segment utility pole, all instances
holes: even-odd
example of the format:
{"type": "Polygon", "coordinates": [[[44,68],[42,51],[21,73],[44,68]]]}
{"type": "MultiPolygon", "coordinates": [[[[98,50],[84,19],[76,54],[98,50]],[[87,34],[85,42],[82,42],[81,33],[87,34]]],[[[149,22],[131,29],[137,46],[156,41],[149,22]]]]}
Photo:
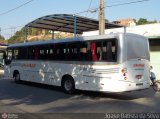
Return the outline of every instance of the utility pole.
{"type": "Polygon", "coordinates": [[[99,35],[101,35],[105,34],[105,15],[104,4],[104,0],[100,0],[100,5],[99,18],[99,35]]]}

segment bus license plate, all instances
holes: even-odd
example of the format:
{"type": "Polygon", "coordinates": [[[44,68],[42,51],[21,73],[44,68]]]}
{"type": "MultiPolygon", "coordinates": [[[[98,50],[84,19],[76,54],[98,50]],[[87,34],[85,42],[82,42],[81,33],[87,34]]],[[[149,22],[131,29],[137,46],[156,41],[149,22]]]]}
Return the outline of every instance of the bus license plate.
{"type": "Polygon", "coordinates": [[[142,86],[143,84],[144,83],[140,83],[136,84],[136,86],[142,86]]]}

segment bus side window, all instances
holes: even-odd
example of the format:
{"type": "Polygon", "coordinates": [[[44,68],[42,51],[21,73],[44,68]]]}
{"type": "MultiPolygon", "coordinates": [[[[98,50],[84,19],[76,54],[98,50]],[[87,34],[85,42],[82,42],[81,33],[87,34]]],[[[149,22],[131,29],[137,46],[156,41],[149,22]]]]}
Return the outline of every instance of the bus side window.
{"type": "Polygon", "coordinates": [[[18,59],[28,59],[28,47],[19,47],[19,52],[18,59]]]}
{"type": "Polygon", "coordinates": [[[91,42],[87,42],[87,52],[85,58],[87,61],[92,61],[92,55],[91,46],[91,42]]]}
{"type": "Polygon", "coordinates": [[[97,61],[98,60],[97,55],[97,47],[96,49],[97,46],[95,42],[92,42],[91,45],[92,58],[92,61],[97,61]]]}
{"type": "MultiPolygon", "coordinates": [[[[58,60],[59,58],[58,57],[59,53],[58,44],[54,44],[52,47],[51,45],[53,53],[51,57],[52,57],[52,60],[58,60]]],[[[50,51],[50,53],[51,53],[51,52],[50,51]]]]}
{"type": "Polygon", "coordinates": [[[100,61],[102,60],[102,42],[96,42],[96,47],[97,53],[96,51],[97,55],[97,60],[100,61]]]}
{"type": "Polygon", "coordinates": [[[54,50],[54,45],[50,45],[48,51],[48,59],[54,60],[54,55],[55,57],[54,50]]]}
{"type": "Polygon", "coordinates": [[[102,60],[104,60],[108,62],[115,62],[117,57],[116,58],[117,53],[116,44],[116,40],[114,39],[109,40],[111,41],[107,41],[103,42],[102,53],[102,60]]]}
{"type": "Polygon", "coordinates": [[[66,49],[66,44],[60,44],[60,55],[59,53],[60,57],[60,60],[65,60],[65,56],[66,52],[65,53],[66,49]]]}
{"type": "Polygon", "coordinates": [[[72,49],[73,46],[68,44],[66,48],[65,50],[64,48],[65,58],[65,59],[69,61],[72,60],[73,56],[73,47],[72,49]]]}
{"type": "Polygon", "coordinates": [[[18,47],[17,49],[14,49],[13,52],[13,59],[18,59],[19,53],[18,47]]]}
{"type": "Polygon", "coordinates": [[[79,58],[81,58],[78,60],[85,60],[85,56],[87,52],[86,48],[82,48],[84,47],[80,48],[80,54],[79,58]]]}
{"type": "Polygon", "coordinates": [[[80,46],[80,60],[87,61],[91,61],[92,59],[92,54],[91,49],[90,42],[82,42],[80,46]]]}
{"type": "Polygon", "coordinates": [[[116,61],[117,57],[117,53],[116,49],[117,51],[116,47],[116,43],[114,42],[112,42],[112,47],[111,45],[112,52],[111,50],[112,54],[112,61],[116,61]]]}
{"type": "Polygon", "coordinates": [[[107,42],[103,42],[102,51],[102,60],[107,60],[107,42]]]}
{"type": "Polygon", "coordinates": [[[7,50],[7,58],[5,59],[10,60],[12,60],[12,56],[13,56],[12,50],[7,50]]]}
{"type": "Polygon", "coordinates": [[[68,43],[66,47],[66,53],[65,51],[66,56],[66,60],[73,61],[74,61],[78,60],[79,56],[78,49],[79,49],[79,45],[78,42],[74,42],[72,43],[68,43]]]}
{"type": "Polygon", "coordinates": [[[82,42],[81,44],[80,42],[80,51],[79,56],[80,60],[79,58],[80,62],[82,59],[82,61],[86,60],[87,48],[87,44],[82,42]]]}
{"type": "Polygon", "coordinates": [[[37,60],[38,58],[38,54],[39,54],[38,52],[38,48],[35,48],[34,51],[34,59],[37,60]]]}
{"type": "Polygon", "coordinates": [[[55,52],[55,60],[65,60],[65,49],[64,51],[65,47],[65,44],[55,44],[54,50],[55,52]]]}
{"type": "Polygon", "coordinates": [[[34,47],[30,47],[32,46],[28,47],[28,59],[34,59],[35,58],[34,55],[34,47]]]}

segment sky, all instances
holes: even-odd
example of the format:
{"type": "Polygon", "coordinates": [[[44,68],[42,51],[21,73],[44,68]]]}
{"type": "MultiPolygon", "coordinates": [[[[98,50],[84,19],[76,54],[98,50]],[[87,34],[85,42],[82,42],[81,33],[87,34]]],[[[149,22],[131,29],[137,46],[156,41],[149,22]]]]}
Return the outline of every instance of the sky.
{"type": "MultiPolygon", "coordinates": [[[[9,0],[11,1],[5,0],[0,0],[0,21],[1,35],[5,37],[6,38],[8,38],[13,35],[16,31],[20,29],[26,24],[38,18],[46,15],[57,14],[74,14],[82,12],[87,10],[90,9],[98,8],[100,0],[9,0]],[[20,6],[29,1],[31,1],[28,3],[21,7],[18,6],[20,6]],[[10,9],[12,11],[7,13],[10,9]]],[[[111,22],[120,19],[133,18],[137,20],[140,18],[146,18],[146,19],[151,21],[155,20],[160,21],[160,9],[159,4],[160,6],[160,0],[150,0],[142,2],[138,2],[133,4],[129,4],[117,6],[114,6],[114,5],[132,2],[139,1],[143,1],[141,0],[105,0],[105,18],[109,20],[111,22]],[[110,6],[112,7],[107,7],[110,6]]],[[[93,13],[85,12],[83,13],[77,15],[93,18],[98,20],[98,12],[93,13]]]]}

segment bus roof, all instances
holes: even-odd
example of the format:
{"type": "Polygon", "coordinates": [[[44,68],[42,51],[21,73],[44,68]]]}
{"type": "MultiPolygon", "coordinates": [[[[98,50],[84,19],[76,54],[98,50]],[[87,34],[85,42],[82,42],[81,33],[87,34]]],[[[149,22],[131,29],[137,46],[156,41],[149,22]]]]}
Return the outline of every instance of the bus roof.
{"type": "Polygon", "coordinates": [[[60,39],[56,39],[52,40],[54,39],[39,41],[28,42],[22,43],[18,43],[7,46],[10,47],[16,47],[25,46],[38,45],[42,45],[56,43],[54,44],[59,43],[63,43],[68,42],[66,43],[70,42],[83,41],[90,40],[94,40],[108,38],[115,38],[115,36],[116,36],[121,33],[115,33],[113,34],[109,34],[101,35],[87,36],[80,37],[70,38],[60,39]]]}
{"type": "Polygon", "coordinates": [[[105,39],[110,39],[119,37],[119,36],[124,34],[129,35],[133,36],[132,37],[136,36],[137,37],[145,38],[146,40],[146,38],[140,35],[131,33],[112,33],[110,34],[99,35],[87,36],[80,37],[70,38],[60,39],[56,39],[52,40],[54,39],[39,41],[28,42],[22,43],[18,43],[7,46],[10,47],[16,47],[25,46],[40,45],[59,43],[65,43],[72,42],[83,41],[87,41],[91,40],[94,41],[92,40],[105,39]]]}
{"type": "Polygon", "coordinates": [[[10,47],[15,47],[24,46],[37,45],[42,45],[54,43],[60,43],[69,42],[80,41],[83,39],[81,37],[77,37],[75,38],[71,38],[63,39],[55,40],[51,39],[49,40],[35,41],[32,42],[18,43],[7,46],[10,47]]]}

